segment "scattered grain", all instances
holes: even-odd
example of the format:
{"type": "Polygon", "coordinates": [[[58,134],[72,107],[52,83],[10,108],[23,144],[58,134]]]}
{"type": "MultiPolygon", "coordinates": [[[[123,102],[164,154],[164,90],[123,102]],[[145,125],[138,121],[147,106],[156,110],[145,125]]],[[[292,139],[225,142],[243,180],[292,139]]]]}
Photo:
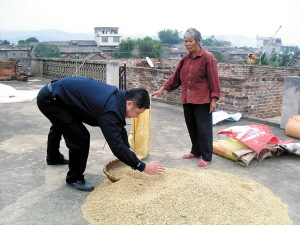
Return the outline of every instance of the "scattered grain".
{"type": "Polygon", "coordinates": [[[122,179],[114,183],[107,179],[89,195],[86,202],[82,207],[84,217],[92,224],[120,224],[124,225],[129,224],[170,224],[174,225],[179,224],[236,224],[261,224],[292,224],[285,204],[269,190],[256,182],[218,171],[198,170],[190,168],[169,168],[164,175],[150,175],[134,170],[127,166],[117,168],[109,172],[122,179]]]}

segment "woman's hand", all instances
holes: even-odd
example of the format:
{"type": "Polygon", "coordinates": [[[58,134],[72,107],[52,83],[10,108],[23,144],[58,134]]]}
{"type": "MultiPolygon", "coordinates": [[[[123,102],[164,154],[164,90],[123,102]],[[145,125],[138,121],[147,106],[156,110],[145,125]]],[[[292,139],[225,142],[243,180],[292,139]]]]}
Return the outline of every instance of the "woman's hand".
{"type": "Polygon", "coordinates": [[[212,98],[212,100],[210,104],[210,109],[209,113],[211,113],[215,111],[217,106],[217,98],[212,98]]]}
{"type": "Polygon", "coordinates": [[[153,96],[157,95],[157,97],[160,97],[165,89],[164,90],[164,86],[162,86],[159,90],[153,93],[151,93],[151,96],[153,96]]]}
{"type": "Polygon", "coordinates": [[[143,172],[147,173],[148,174],[164,174],[166,171],[165,167],[161,164],[158,163],[160,162],[154,161],[148,163],[147,162],[146,167],[143,172]]]}

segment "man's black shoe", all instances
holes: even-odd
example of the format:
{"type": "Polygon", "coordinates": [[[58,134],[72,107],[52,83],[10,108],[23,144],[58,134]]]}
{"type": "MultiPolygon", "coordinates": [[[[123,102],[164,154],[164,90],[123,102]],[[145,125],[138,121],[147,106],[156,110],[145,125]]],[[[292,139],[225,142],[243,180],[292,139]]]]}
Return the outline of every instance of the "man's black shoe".
{"type": "Polygon", "coordinates": [[[94,190],[94,187],[86,181],[83,179],[84,180],[79,180],[73,183],[69,182],[71,183],[67,182],[67,186],[68,186],[81,191],[86,191],[90,192],[94,190]]]}
{"type": "Polygon", "coordinates": [[[69,163],[69,159],[65,157],[61,154],[59,158],[55,159],[49,159],[47,155],[46,159],[47,163],[49,165],[64,165],[69,163]]]}

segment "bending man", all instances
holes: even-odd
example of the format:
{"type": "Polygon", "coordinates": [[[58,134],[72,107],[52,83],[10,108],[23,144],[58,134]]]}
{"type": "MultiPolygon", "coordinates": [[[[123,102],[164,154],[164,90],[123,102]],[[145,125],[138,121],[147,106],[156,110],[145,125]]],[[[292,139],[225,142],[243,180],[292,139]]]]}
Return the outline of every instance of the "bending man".
{"type": "Polygon", "coordinates": [[[41,112],[49,119],[52,124],[48,137],[47,150],[47,163],[52,165],[55,164],[69,164],[69,169],[66,179],[67,185],[78,190],[91,191],[95,188],[85,180],[83,174],[86,168],[90,144],[90,135],[83,123],[93,126],[99,126],[113,154],[123,162],[134,169],[145,172],[149,174],[163,174],[165,171],[165,167],[157,162],[153,161],[146,164],[138,158],[135,153],[131,151],[125,127],[126,123],[125,118],[137,117],[147,109],[150,105],[149,93],[144,89],[140,88],[132,89],[128,91],[120,90],[116,87],[89,78],[79,77],[67,77],[56,81],[52,81],[39,92],[37,99],[37,104],[41,112]],[[69,149],[69,160],[60,153],[59,146],[62,134],[69,149]]]}

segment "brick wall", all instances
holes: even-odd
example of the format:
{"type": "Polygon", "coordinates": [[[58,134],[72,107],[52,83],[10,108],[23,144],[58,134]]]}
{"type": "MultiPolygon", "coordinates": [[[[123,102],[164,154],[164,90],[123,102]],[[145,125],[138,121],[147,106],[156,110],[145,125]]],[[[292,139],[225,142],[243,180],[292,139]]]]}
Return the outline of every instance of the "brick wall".
{"type": "Polygon", "coordinates": [[[20,69],[18,67],[16,62],[8,61],[4,61],[6,62],[0,62],[0,81],[15,80],[17,80],[17,78],[20,74],[20,69]]]}
{"type": "MultiPolygon", "coordinates": [[[[294,68],[267,66],[248,65],[229,63],[219,63],[218,67],[221,86],[221,97],[218,103],[218,109],[230,112],[240,112],[244,115],[253,117],[266,118],[280,116],[281,112],[284,83],[284,76],[300,76],[300,68],[294,68]]],[[[174,71],[178,61],[173,60],[172,65],[164,64],[167,62],[161,62],[162,65],[169,69],[160,69],[145,67],[135,67],[133,62],[130,66],[127,66],[127,88],[142,87],[147,89],[150,93],[158,90],[174,71]]],[[[180,104],[180,88],[169,93],[164,93],[160,100],[176,104],[180,104]]]]}

